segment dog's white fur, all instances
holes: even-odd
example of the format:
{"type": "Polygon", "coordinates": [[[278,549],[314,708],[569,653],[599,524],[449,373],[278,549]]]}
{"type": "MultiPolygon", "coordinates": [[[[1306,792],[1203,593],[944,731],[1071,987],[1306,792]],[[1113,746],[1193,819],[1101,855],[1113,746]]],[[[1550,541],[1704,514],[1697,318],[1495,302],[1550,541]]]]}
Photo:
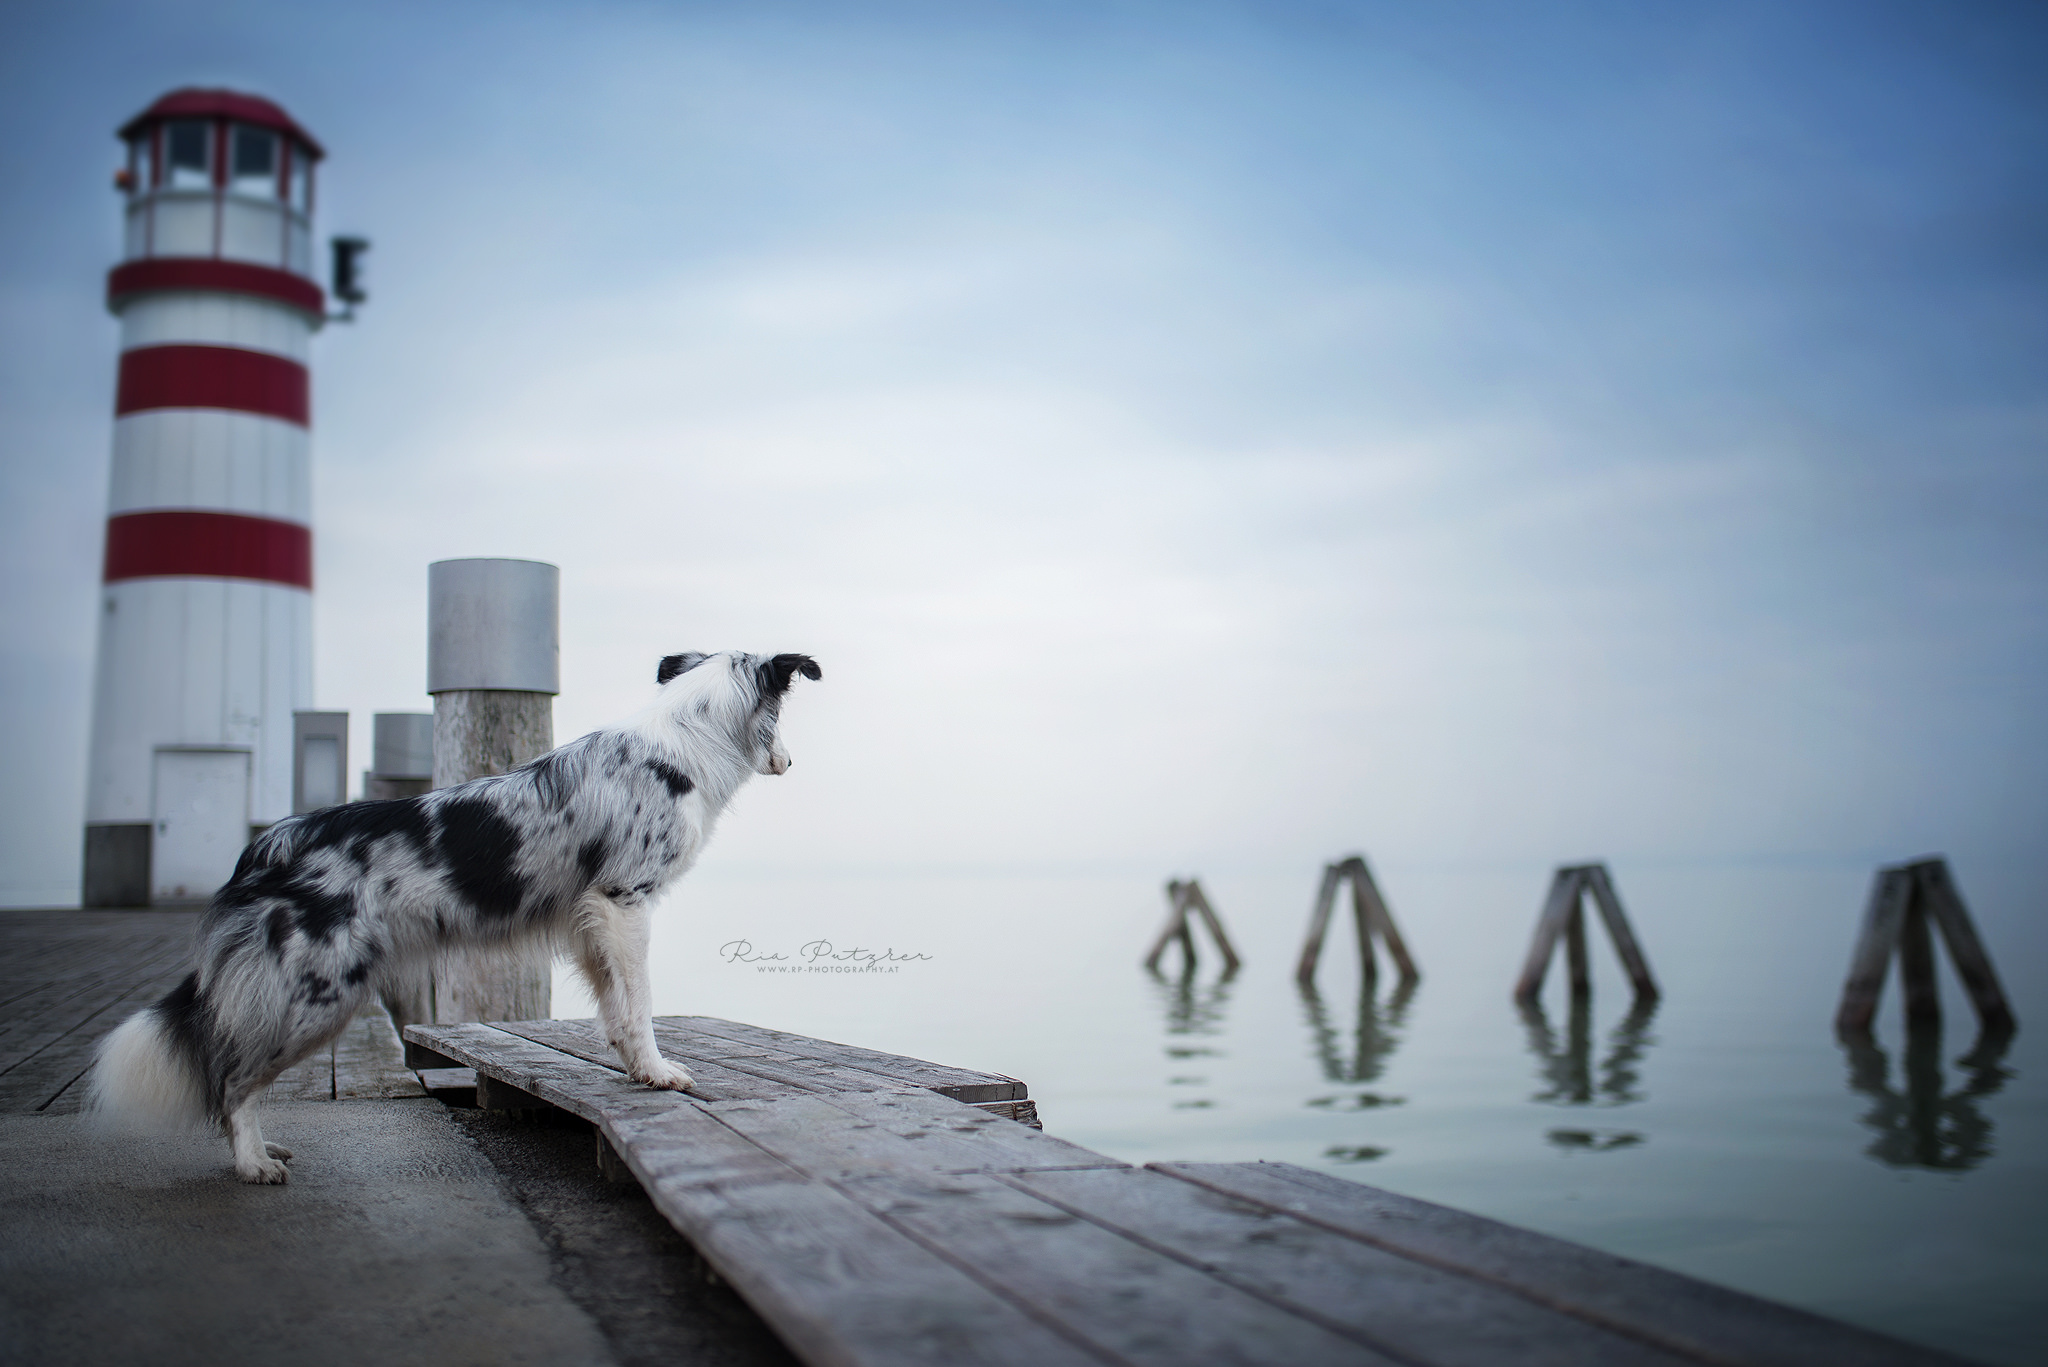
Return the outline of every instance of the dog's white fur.
{"type": "Polygon", "coordinates": [[[163,1125],[218,1123],[228,1132],[237,1173],[248,1183],[284,1183],[290,1151],[264,1141],[256,1114],[261,1093],[281,1072],[332,1040],[375,992],[401,1027],[416,1018],[417,980],[443,949],[542,941],[568,950],[590,986],[607,1035],[632,1077],[652,1087],[689,1088],[690,1073],[660,1054],[653,1035],[647,959],[650,903],[691,867],[733,794],[755,773],[782,774],[791,763],[779,735],[779,707],[795,676],[820,678],[817,664],[802,655],[728,654],[667,656],[657,673],[660,694],[638,717],[579,739],[515,770],[413,798],[336,807],[279,822],[253,842],[201,921],[196,970],[165,998],[117,1027],[100,1046],[91,1084],[95,1108],[110,1121],[163,1125]]]}

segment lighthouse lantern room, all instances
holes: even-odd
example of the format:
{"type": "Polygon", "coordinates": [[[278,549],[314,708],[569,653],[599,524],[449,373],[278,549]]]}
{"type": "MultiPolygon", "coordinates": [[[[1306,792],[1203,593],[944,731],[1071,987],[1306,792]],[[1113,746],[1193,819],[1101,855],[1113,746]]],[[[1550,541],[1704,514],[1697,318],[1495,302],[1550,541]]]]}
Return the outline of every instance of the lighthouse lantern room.
{"type": "Polygon", "coordinates": [[[224,881],[251,833],[293,811],[293,712],[312,705],[309,344],[327,303],[312,275],[311,219],[320,146],[273,102],[225,90],[182,89],[165,96],[119,130],[128,156],[115,181],[126,197],[123,259],[109,274],[107,303],[122,328],[86,808],[83,900],[90,907],[202,900],[224,881]]]}

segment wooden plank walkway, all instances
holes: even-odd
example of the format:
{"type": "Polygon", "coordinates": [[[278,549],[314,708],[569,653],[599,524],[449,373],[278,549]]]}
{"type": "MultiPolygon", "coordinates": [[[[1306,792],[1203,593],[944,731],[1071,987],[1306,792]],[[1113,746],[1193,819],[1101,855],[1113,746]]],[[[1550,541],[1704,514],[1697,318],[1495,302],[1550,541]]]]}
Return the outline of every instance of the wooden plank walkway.
{"type": "Polygon", "coordinates": [[[631,1172],[663,1213],[802,1358],[814,1364],[1326,1364],[1610,1367],[1954,1363],[1957,1359],[1560,1240],[1282,1163],[1128,1165],[1017,1122],[1030,1100],[1018,1081],[705,1017],[659,1019],[660,1046],[699,1079],[693,1096],[634,1085],[591,1022],[551,1021],[410,1027],[406,1038],[478,1073],[481,1105],[565,1109],[594,1125],[600,1162],[631,1172]]]}
{"type": "MultiPolygon", "coordinates": [[[[198,911],[9,911],[0,911],[0,1112],[73,1113],[85,1104],[83,1078],[99,1040],[134,1011],[164,995],[187,973],[198,911]]],[[[364,1012],[335,1044],[280,1076],[267,1095],[280,1101],[425,1097],[419,1077],[404,1066],[401,1042],[381,1007],[364,1012]]]]}

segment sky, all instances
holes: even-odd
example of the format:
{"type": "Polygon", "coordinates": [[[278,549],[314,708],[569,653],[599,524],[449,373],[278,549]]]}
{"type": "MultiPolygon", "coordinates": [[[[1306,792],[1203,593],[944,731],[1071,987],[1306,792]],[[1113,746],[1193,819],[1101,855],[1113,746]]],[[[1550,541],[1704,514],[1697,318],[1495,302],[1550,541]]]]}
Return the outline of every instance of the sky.
{"type": "Polygon", "coordinates": [[[562,568],[562,740],[642,707],[660,655],[684,649],[809,652],[825,669],[784,711],[794,770],[743,793],[709,859],[772,871],[1306,868],[1354,848],[1409,863],[1890,861],[1936,850],[2048,895],[2048,536],[2048,17],[2025,3],[1055,4],[265,4],[8,5],[0,23],[0,673],[11,779],[0,796],[0,903],[75,900],[117,329],[100,302],[118,244],[115,128],[169,88],[221,84],[277,99],[325,144],[317,232],[367,235],[369,304],[314,342],[316,706],[352,712],[354,770],[366,768],[372,712],[424,709],[426,564],[456,555],[542,558],[562,568]]]}

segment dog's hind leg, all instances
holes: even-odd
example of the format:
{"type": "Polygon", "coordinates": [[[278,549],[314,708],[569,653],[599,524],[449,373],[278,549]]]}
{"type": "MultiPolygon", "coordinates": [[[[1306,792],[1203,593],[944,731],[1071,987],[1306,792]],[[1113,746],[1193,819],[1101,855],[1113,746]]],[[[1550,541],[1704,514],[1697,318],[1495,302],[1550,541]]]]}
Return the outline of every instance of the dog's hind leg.
{"type": "Polygon", "coordinates": [[[686,1090],[695,1081],[685,1067],[661,1056],[652,1029],[651,994],[647,965],[649,922],[644,903],[622,903],[593,892],[587,895],[577,910],[572,945],[576,961],[590,986],[608,1039],[634,1079],[659,1089],[686,1090]]]}

